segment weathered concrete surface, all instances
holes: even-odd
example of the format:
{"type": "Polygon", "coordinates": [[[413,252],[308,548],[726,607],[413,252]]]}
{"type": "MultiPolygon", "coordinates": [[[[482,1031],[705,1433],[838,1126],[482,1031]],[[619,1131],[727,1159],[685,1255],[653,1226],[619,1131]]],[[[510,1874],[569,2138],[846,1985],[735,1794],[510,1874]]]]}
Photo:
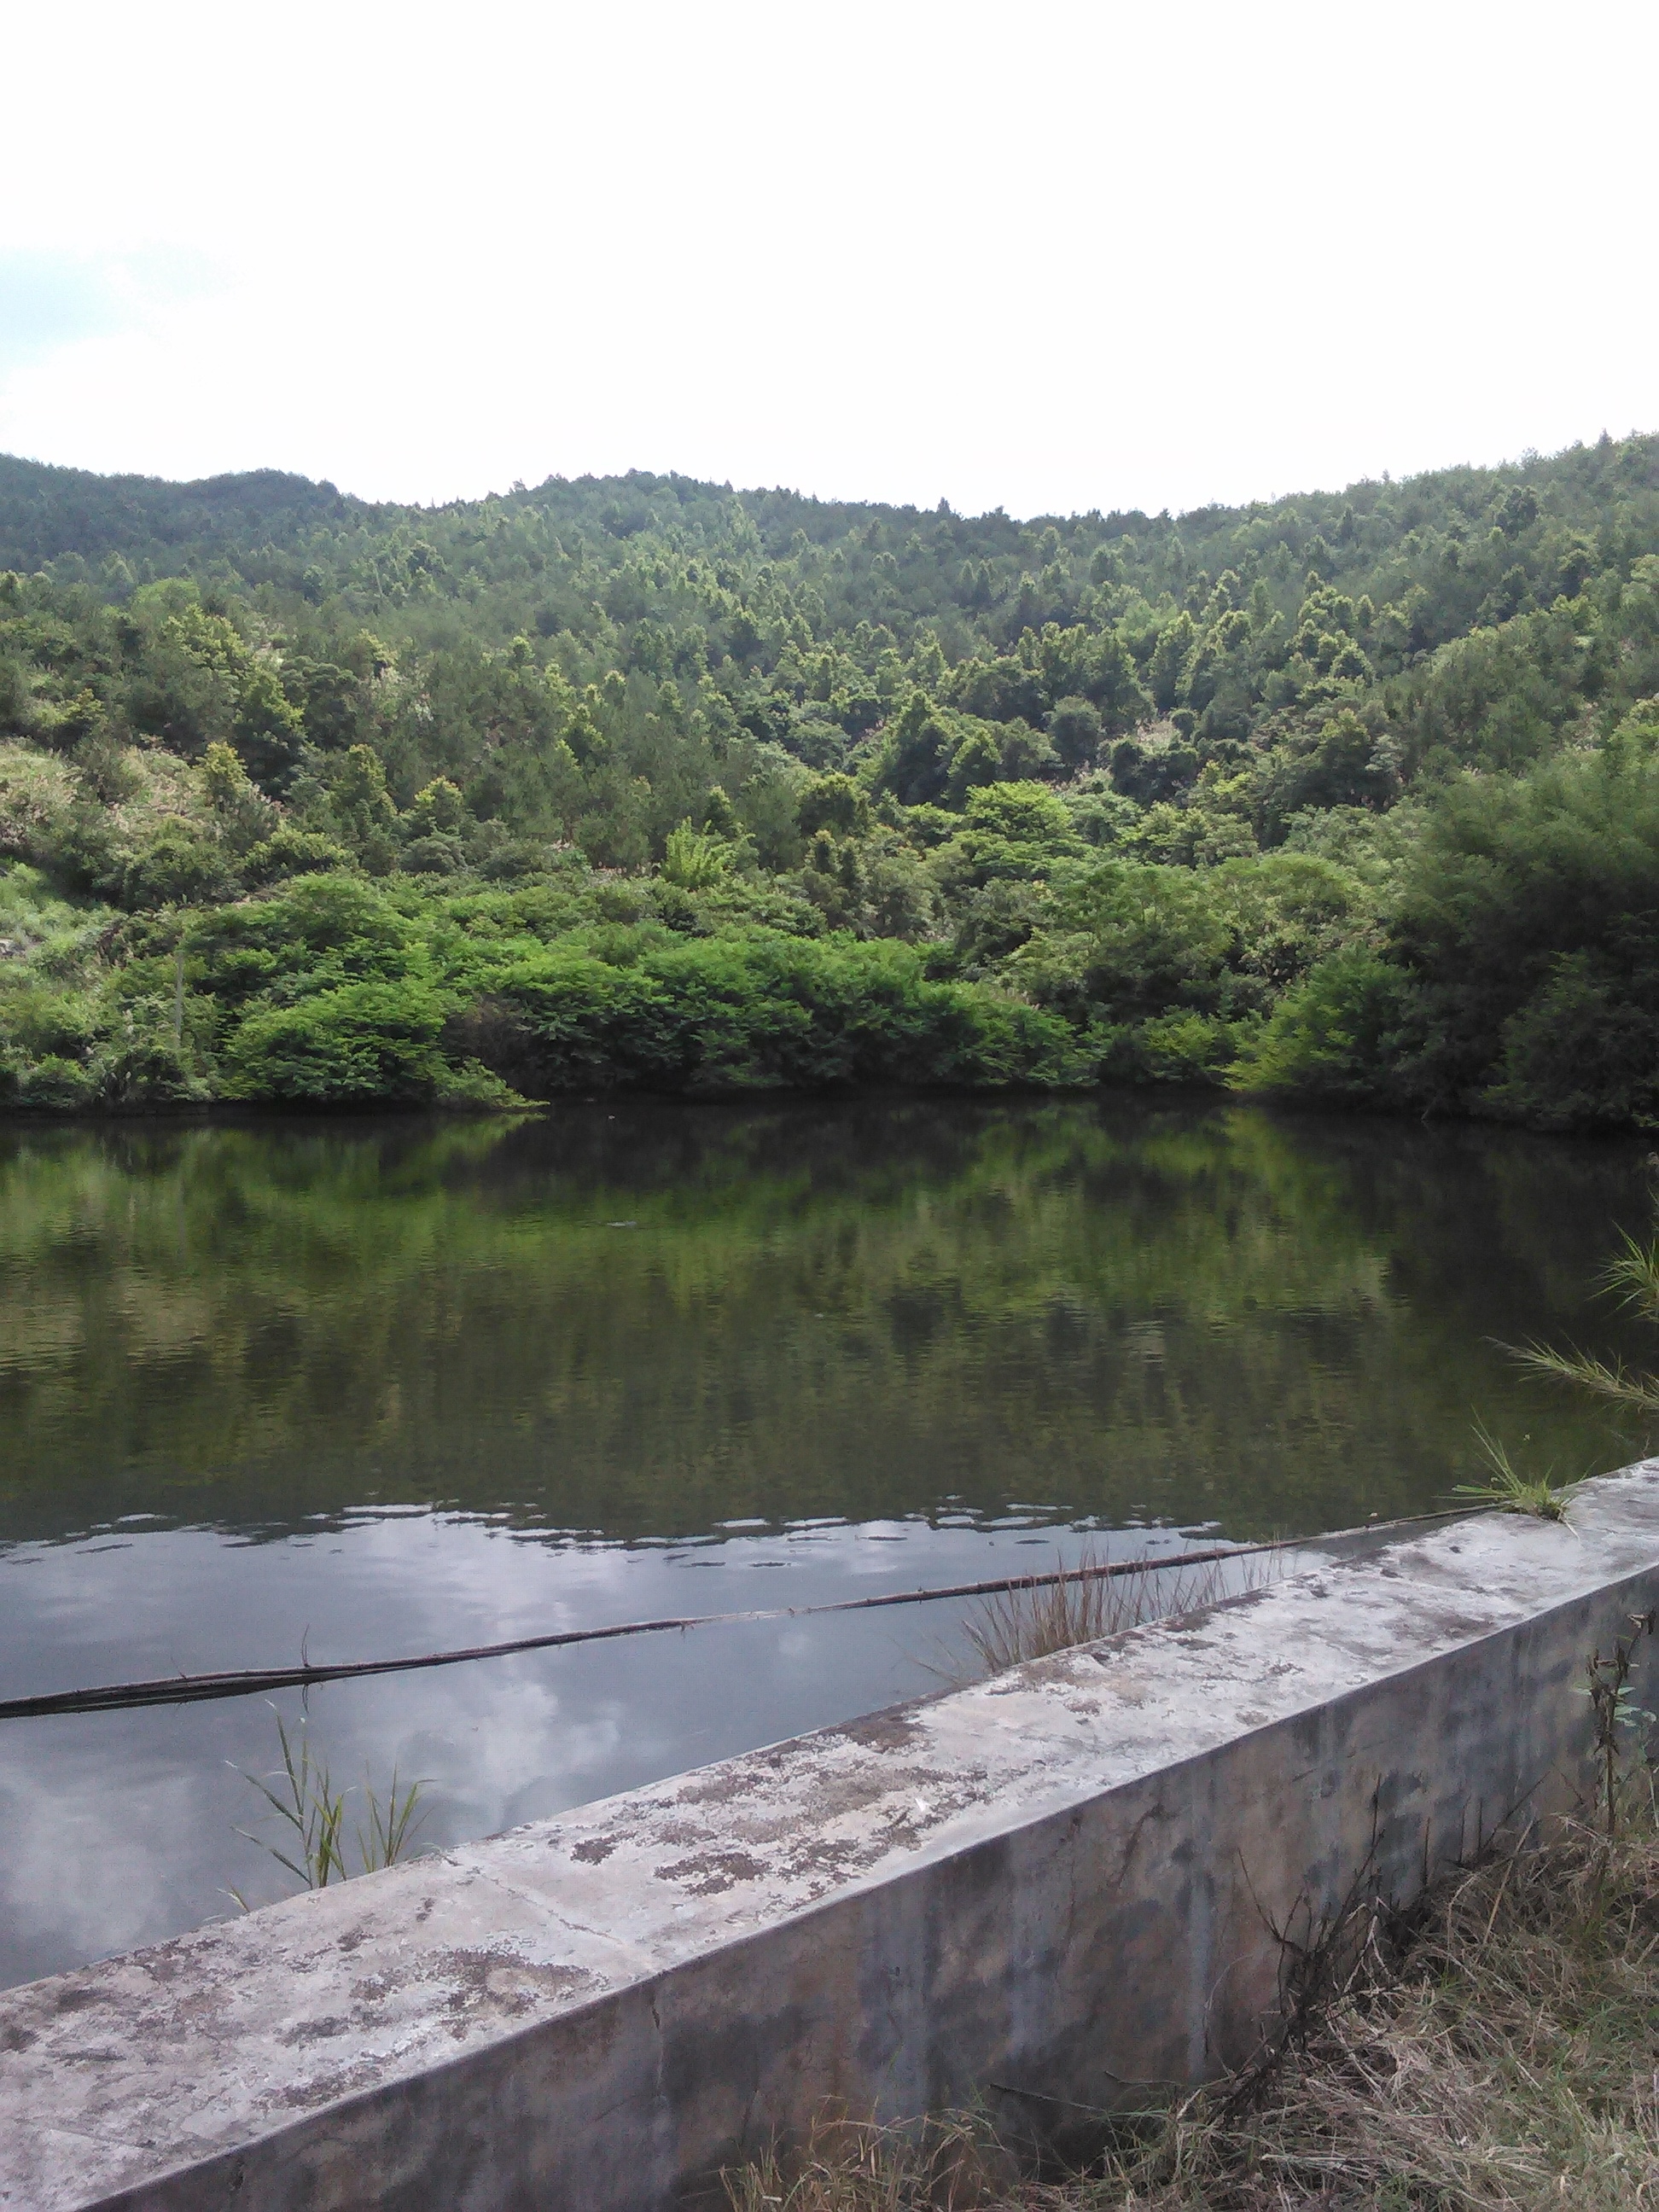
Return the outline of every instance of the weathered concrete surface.
{"type": "Polygon", "coordinates": [[[1583,1490],[1566,1528],[1498,1516],[1442,1526],[1364,1558],[1343,1558],[1188,1622],[1155,1626],[968,1690],[876,1715],[0,1997],[0,2204],[46,2212],[98,2205],[153,2212],[535,2212],[661,2206],[748,2144],[801,2124],[828,2097],[901,2117],[980,2093],[1029,2118],[1109,2103],[1146,2080],[1191,2079],[1247,2051],[1275,1999],[1279,1952],[1269,1928],[1335,1905],[1371,1850],[1380,1885],[1402,1893],[1521,1809],[1563,1805],[1589,1787],[1588,1708],[1571,1693],[1589,1650],[1659,1601],[1659,1462],[1583,1490]]]}

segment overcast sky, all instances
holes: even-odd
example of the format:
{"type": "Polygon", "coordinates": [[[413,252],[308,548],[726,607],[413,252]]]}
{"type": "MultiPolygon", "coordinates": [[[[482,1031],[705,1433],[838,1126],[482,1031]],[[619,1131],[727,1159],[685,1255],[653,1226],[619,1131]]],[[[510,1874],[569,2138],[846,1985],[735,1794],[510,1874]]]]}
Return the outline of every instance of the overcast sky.
{"type": "Polygon", "coordinates": [[[1654,100],[1659,9],[1644,4],[1173,4],[840,0],[840,4],[100,4],[0,0],[7,158],[0,249],[0,450],[82,466],[183,477],[276,465],[368,496],[434,501],[562,475],[640,467],[817,493],[1030,513],[1236,501],[1659,427],[1659,286],[1655,283],[1654,100]]]}

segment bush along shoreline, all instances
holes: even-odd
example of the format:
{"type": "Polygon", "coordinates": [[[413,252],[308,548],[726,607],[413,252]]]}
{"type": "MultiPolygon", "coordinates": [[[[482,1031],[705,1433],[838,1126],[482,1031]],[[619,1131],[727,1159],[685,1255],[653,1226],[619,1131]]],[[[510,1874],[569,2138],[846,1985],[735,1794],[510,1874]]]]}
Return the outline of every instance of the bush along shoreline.
{"type": "Polygon", "coordinates": [[[1489,1117],[1550,1130],[1632,1130],[1659,1122],[1659,438],[1635,438],[1519,463],[1192,515],[1012,519],[820,502],[644,475],[563,482],[437,510],[375,507],[271,473],[183,487],[0,461],[0,1112],[40,1115],[244,1107],[499,1106],[619,1087],[694,1097],[873,1085],[968,1090],[1176,1085],[1337,1107],[1489,1117]]]}

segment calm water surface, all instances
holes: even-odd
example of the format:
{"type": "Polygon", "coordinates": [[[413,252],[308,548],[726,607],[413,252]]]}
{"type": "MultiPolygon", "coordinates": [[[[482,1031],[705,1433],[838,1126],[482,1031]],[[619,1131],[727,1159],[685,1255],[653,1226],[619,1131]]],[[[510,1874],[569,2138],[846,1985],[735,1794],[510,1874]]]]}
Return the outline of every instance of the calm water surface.
{"type": "MultiPolygon", "coordinates": [[[[1135,1551],[1209,1535],[1296,1534],[1436,1506],[1473,1470],[1472,1418],[1564,1473],[1618,1464],[1640,1440],[1568,1398],[1519,1382],[1496,1342],[1544,1334],[1640,1357],[1646,1349],[1590,1291],[1620,1231],[1650,1218],[1644,1148],[1277,1116],[1240,1107],[909,1103],[743,1109],[599,1105],[515,1124],[334,1123],[0,1132],[0,1695],[186,1670],[392,1655],[636,1617],[792,1603],[1030,1569],[1080,1546],[1135,1551]]],[[[933,1686],[961,1660],[961,1607],[715,1629],[313,1691],[306,1725],[340,1778],[428,1777],[428,1843],[473,1837],[933,1686]]],[[[17,1980],[166,1935],[289,1886],[258,1843],[254,1794],[236,1770],[271,1766],[281,1698],[0,1725],[0,1980],[17,1980]]]]}

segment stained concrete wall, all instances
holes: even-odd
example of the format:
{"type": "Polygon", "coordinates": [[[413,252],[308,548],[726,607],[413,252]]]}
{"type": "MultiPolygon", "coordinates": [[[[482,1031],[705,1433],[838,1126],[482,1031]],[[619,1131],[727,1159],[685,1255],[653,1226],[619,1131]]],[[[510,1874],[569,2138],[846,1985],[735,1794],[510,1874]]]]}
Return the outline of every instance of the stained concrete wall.
{"type": "Polygon", "coordinates": [[[42,2212],[117,2206],[149,2212],[319,2212],[369,2206],[412,2212],[647,2212],[830,2098],[898,2118],[977,2094],[1032,2123],[1135,2094],[1146,2080],[1191,2080],[1247,2054],[1276,2000],[1279,1927],[1334,1908],[1370,1853],[1380,1885],[1401,1895],[1518,1813],[1567,1804],[1590,1787],[1587,1706],[1571,1693],[1590,1649],[1659,1601],[1659,1462],[1583,1491],[1567,1528],[1498,1516],[1453,1524],[1322,1566],[1191,1620],[1148,1627],[962,1692],[898,1708],[0,1996],[0,2204],[42,2212]]]}

